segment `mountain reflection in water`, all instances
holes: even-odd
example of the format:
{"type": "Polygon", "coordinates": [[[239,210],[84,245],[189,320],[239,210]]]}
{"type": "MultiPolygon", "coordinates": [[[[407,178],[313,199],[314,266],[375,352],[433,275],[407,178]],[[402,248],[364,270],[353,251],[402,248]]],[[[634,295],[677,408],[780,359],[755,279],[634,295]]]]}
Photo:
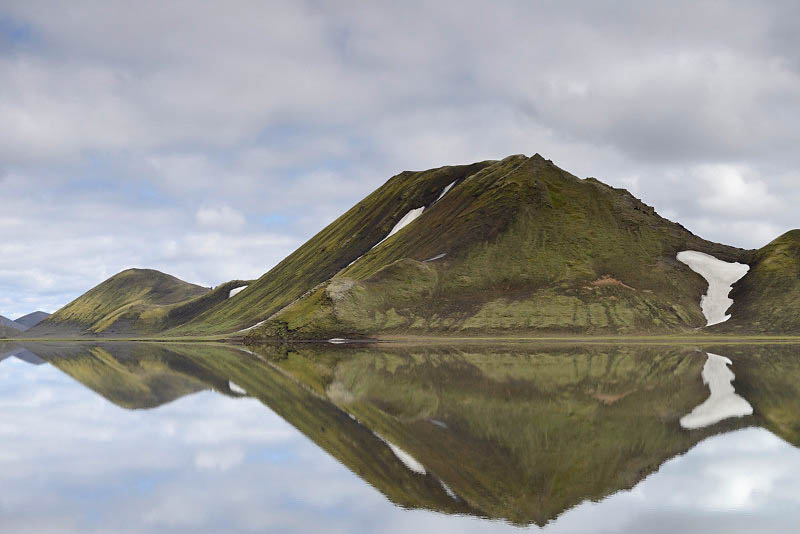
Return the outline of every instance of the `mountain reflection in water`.
{"type": "Polygon", "coordinates": [[[192,344],[37,344],[0,346],[0,441],[0,467],[5,488],[15,487],[14,495],[0,498],[0,517],[4,525],[30,526],[33,519],[61,525],[36,531],[84,532],[96,530],[167,531],[300,531],[315,528],[379,531],[407,530],[408,525],[456,531],[506,530],[512,524],[546,526],[546,531],[706,531],[730,523],[734,532],[748,525],[741,514],[764,530],[791,531],[799,519],[800,489],[794,487],[800,468],[800,361],[796,345],[725,345],[701,351],[694,347],[567,345],[356,345],[238,347],[192,344]],[[751,410],[710,410],[722,393],[751,410]],[[78,391],[65,374],[115,405],[98,404],[84,388],[78,391]],[[86,496],[79,500],[57,493],[58,487],[86,496]],[[47,514],[52,510],[73,518],[67,524],[47,514]],[[59,503],[68,501],[72,509],[60,510],[59,503]],[[328,455],[348,470],[332,466],[328,455]],[[645,526],[655,517],[661,526],[645,526]],[[23,362],[51,364],[34,367],[23,362]]]}

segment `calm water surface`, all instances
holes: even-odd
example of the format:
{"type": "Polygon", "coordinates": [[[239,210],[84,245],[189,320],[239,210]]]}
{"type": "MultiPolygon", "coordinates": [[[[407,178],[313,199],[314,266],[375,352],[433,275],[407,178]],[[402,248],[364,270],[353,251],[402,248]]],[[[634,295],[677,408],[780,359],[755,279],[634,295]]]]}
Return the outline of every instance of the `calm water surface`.
{"type": "Polygon", "coordinates": [[[645,346],[324,346],[237,348],[214,345],[101,344],[0,344],[0,532],[62,533],[221,532],[502,532],[526,529],[552,533],[798,532],[800,524],[800,356],[797,345],[685,347],[645,346]]]}

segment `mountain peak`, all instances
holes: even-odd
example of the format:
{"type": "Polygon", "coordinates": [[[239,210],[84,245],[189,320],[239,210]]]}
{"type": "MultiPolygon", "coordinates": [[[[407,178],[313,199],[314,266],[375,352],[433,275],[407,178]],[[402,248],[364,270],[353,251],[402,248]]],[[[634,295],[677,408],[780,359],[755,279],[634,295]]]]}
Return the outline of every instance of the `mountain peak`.
{"type": "MultiPolygon", "coordinates": [[[[379,203],[395,204],[386,219],[348,218],[348,213],[317,235],[339,233],[360,239],[358,247],[325,248],[324,253],[338,259],[341,271],[329,273],[327,286],[322,279],[307,285],[298,299],[262,301],[270,311],[258,321],[272,317],[273,323],[264,325],[262,332],[294,332],[301,337],[389,334],[480,334],[599,332],[622,333],[662,332],[689,329],[706,324],[698,305],[706,283],[674,259],[678,252],[689,249],[702,251],[729,262],[743,259],[749,252],[705,241],[658,214],[627,191],[611,187],[595,179],[581,180],[537,154],[531,157],[515,155],[473,167],[456,179],[439,177],[449,167],[405,175],[403,197],[390,187],[380,188],[360,203],[359,213],[380,214],[379,203]],[[415,218],[396,233],[392,228],[413,211],[415,218]],[[343,293],[337,279],[353,280],[343,293]],[[618,280],[619,285],[603,284],[597,280],[618,280]]],[[[315,237],[285,261],[313,255],[315,237]]],[[[260,284],[281,284],[280,266],[261,279],[260,284]]]]}

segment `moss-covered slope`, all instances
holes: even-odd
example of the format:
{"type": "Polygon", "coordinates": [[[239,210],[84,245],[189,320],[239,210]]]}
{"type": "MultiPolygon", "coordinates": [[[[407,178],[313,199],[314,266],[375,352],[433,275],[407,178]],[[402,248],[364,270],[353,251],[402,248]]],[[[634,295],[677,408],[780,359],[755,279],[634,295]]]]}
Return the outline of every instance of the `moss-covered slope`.
{"type": "Polygon", "coordinates": [[[432,204],[448,184],[459,181],[496,162],[483,162],[470,165],[446,167],[420,172],[403,172],[391,178],[388,182],[345,213],[259,279],[239,297],[214,308],[172,332],[176,334],[204,334],[222,332],[232,332],[249,327],[269,317],[316,285],[329,279],[385,237],[396,223],[411,209],[432,204]]]}
{"type": "Polygon", "coordinates": [[[751,270],[741,281],[735,284],[730,296],[735,301],[729,312],[733,316],[729,321],[715,327],[714,331],[740,333],[759,333],[800,335],[800,229],[788,232],[757,251],[750,262],[751,270]]]}
{"type": "MultiPolygon", "coordinates": [[[[674,258],[679,251],[690,249],[708,253],[727,261],[746,261],[752,252],[705,241],[678,224],[666,220],[625,190],[611,188],[594,179],[579,179],[538,155],[529,158],[515,155],[498,162],[484,163],[460,180],[438,202],[406,202],[397,217],[415,206],[428,206],[421,216],[380,245],[371,249],[388,231],[388,224],[377,234],[366,222],[335,221],[324,233],[345,232],[355,237],[361,231],[371,235],[356,253],[343,254],[342,246],[327,252],[340,256],[341,271],[274,315],[262,328],[251,331],[251,338],[291,337],[306,338],[389,334],[510,335],[546,333],[659,333],[693,329],[706,323],[698,303],[707,286],[702,278],[674,258]]],[[[393,190],[395,197],[436,197],[449,182],[432,175],[419,174],[413,190],[404,186],[402,196],[393,190]]],[[[376,197],[384,198],[391,181],[347,214],[367,210],[376,197]]],[[[267,318],[285,299],[263,309],[267,318]]],[[[317,277],[305,280],[309,287],[320,282],[317,277]]]]}
{"type": "MultiPolygon", "coordinates": [[[[35,337],[89,335],[114,336],[154,333],[186,316],[193,306],[185,306],[186,302],[209,294],[210,289],[185,282],[174,277],[154,270],[142,269],[129,269],[110,278],[56,312],[27,332],[26,336],[35,337]]],[[[212,297],[207,297],[209,307],[217,301],[212,297]]]]}

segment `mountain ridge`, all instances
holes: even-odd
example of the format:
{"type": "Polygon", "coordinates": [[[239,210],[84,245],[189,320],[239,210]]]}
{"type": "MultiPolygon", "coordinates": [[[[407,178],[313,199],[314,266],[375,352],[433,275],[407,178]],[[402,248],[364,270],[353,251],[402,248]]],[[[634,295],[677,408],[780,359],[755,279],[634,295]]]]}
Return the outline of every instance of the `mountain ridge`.
{"type": "Polygon", "coordinates": [[[626,334],[689,332],[706,324],[698,305],[707,282],[675,259],[678,252],[689,249],[704,252],[726,261],[748,261],[754,252],[704,240],[680,225],[658,215],[652,208],[623,189],[613,188],[593,178],[579,179],[537,154],[529,158],[518,155],[489,163],[456,183],[401,231],[365,250],[330,279],[309,289],[304,296],[272,315],[266,323],[250,332],[249,339],[355,337],[393,334],[474,335],[609,333],[626,334]]]}
{"type": "Polygon", "coordinates": [[[112,336],[156,334],[169,337],[215,335],[245,336],[253,342],[275,339],[325,339],[333,337],[438,336],[645,335],[695,332],[707,324],[699,303],[708,286],[706,279],[677,259],[678,252],[697,251],[726,262],[741,262],[753,269],[732,287],[734,321],[709,328],[707,332],[800,334],[800,311],[787,317],[769,310],[776,301],[791,310],[800,297],[798,249],[800,231],[790,232],[760,250],[748,250],[708,241],[665,217],[626,190],[612,187],[593,177],[580,179],[536,153],[419,171],[402,171],[376,189],[255,281],[234,280],[214,289],[201,288],[153,270],[127,270],[107,280],[32,329],[31,336],[75,335],[112,336]],[[150,273],[158,279],[125,286],[124,291],[98,291],[128,272],[150,273]],[[160,283],[176,290],[172,298],[158,299],[160,283]]]}

